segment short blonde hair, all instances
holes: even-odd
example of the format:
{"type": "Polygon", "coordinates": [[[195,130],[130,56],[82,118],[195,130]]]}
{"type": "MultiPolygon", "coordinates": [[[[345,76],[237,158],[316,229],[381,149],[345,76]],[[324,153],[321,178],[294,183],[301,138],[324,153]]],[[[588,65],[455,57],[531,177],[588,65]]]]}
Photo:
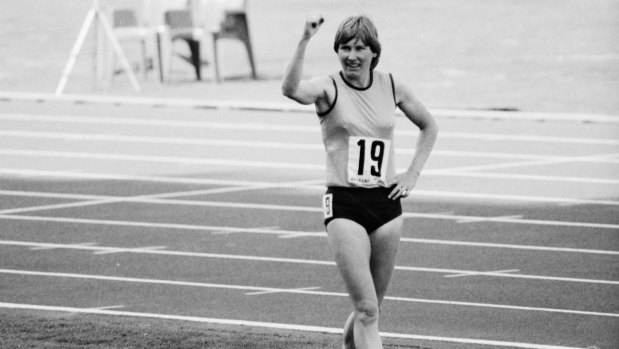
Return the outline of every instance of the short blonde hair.
{"type": "Polygon", "coordinates": [[[367,16],[360,15],[358,16],[350,16],[341,23],[336,33],[334,43],[334,50],[337,54],[340,45],[348,42],[353,39],[360,39],[364,44],[370,48],[372,52],[378,54],[372,60],[370,70],[372,70],[377,66],[381,52],[381,45],[378,39],[378,35],[377,30],[372,21],[367,16]]]}

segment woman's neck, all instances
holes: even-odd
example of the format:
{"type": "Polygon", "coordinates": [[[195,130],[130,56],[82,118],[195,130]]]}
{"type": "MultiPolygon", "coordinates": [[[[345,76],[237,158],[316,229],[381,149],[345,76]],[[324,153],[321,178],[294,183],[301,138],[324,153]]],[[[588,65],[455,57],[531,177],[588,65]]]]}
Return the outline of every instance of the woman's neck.
{"type": "Polygon", "coordinates": [[[341,73],[342,77],[348,85],[352,86],[358,89],[365,89],[369,87],[372,82],[372,71],[368,71],[361,74],[346,74],[343,70],[341,73]]]}

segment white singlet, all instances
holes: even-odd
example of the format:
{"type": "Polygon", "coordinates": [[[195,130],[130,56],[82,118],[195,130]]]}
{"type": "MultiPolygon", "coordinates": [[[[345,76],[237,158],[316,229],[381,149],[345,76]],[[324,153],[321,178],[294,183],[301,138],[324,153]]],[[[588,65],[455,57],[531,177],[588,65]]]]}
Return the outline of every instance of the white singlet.
{"type": "Polygon", "coordinates": [[[369,87],[363,88],[358,88],[351,85],[344,79],[342,73],[331,75],[336,89],[336,95],[332,106],[327,112],[319,114],[322,131],[323,142],[326,150],[326,164],[327,186],[375,188],[373,187],[387,187],[395,175],[393,134],[395,125],[395,111],[396,107],[394,86],[391,74],[375,71],[371,71],[369,87]]]}

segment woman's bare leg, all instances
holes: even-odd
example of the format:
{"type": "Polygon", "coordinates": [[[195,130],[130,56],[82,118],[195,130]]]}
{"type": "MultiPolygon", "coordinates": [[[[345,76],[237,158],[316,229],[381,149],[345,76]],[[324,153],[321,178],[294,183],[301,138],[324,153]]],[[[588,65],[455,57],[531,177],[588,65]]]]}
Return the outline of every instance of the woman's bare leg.
{"type": "MultiPolygon", "coordinates": [[[[399,244],[403,219],[398,217],[378,229],[370,235],[371,254],[370,261],[370,268],[377,297],[379,309],[385,296],[395,265],[395,261],[399,244]]],[[[344,340],[343,349],[356,349],[354,339],[354,326],[355,312],[353,311],[348,318],[345,324],[343,334],[344,340]]]]}
{"type": "Polygon", "coordinates": [[[370,267],[371,251],[371,245],[369,236],[363,227],[353,221],[345,219],[334,219],[329,223],[327,228],[330,245],[334,253],[334,257],[354,306],[354,319],[353,323],[354,341],[356,349],[383,349],[378,330],[378,301],[370,267]]]}
{"type": "Polygon", "coordinates": [[[403,221],[402,216],[399,216],[379,228],[370,235],[371,247],[372,251],[370,265],[378,301],[380,307],[385,296],[393,274],[400,240],[403,221]]]}

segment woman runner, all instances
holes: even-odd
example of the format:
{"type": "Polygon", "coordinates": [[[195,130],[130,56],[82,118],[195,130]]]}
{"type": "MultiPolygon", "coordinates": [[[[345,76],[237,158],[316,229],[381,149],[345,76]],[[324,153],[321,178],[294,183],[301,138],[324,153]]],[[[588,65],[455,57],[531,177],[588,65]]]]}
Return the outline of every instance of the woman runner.
{"type": "Polygon", "coordinates": [[[424,106],[419,102],[405,82],[397,76],[375,70],[381,53],[381,47],[375,26],[367,16],[353,16],[343,21],[335,35],[334,48],[341,65],[341,71],[327,76],[302,79],[305,52],[310,39],[318,32],[323,21],[322,16],[310,16],[306,21],[302,37],[287,68],[282,85],[282,94],[302,104],[314,104],[320,121],[326,154],[327,191],[323,198],[323,206],[329,243],[355,309],[346,321],[343,332],[345,349],[383,349],[378,327],[380,308],[393,273],[403,222],[400,199],[408,196],[415,185],[437,138],[438,128],[434,119],[424,106]],[[412,161],[406,172],[396,175],[393,137],[394,133],[396,107],[418,127],[420,131],[412,161]]]}

